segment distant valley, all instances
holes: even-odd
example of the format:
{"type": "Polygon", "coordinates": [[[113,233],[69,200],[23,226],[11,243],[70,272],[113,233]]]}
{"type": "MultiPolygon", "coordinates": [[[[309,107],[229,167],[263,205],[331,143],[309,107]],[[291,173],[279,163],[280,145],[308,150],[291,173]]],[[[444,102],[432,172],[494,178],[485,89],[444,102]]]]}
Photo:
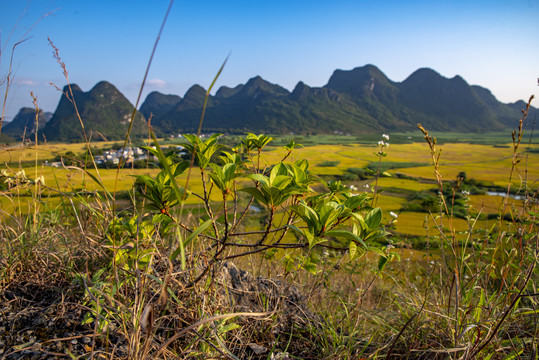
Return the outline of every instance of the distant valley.
{"type": "MultiPolygon", "coordinates": [[[[298,83],[292,92],[257,76],[233,88],[222,86],[214,95],[209,97],[203,128],[207,132],[240,133],[250,132],[312,134],[332,133],[347,134],[414,131],[418,122],[433,131],[480,132],[503,130],[516,127],[525,104],[524,100],[509,104],[499,102],[488,89],[476,85],[470,86],[460,75],[449,79],[428,68],[419,69],[402,82],[392,82],[377,66],[367,65],[350,70],[336,70],[324,87],[310,87],[302,82],[298,83]]],[[[125,136],[134,107],[114,85],[103,80],[86,93],[76,85],[71,85],[72,97],[67,86],[54,113],[41,113],[39,123],[40,140],[69,142],[84,140],[84,134],[73,103],[75,102],[87,136],[95,140],[118,140],[125,136]]],[[[168,135],[197,131],[206,90],[198,85],[193,85],[182,97],[152,92],[147,96],[135,118],[131,131],[133,138],[147,135],[147,121],[151,116],[151,125],[159,135],[168,135]]],[[[35,114],[33,109],[23,108],[11,123],[4,124],[1,134],[19,140],[23,135],[28,138],[35,129],[35,114]]],[[[533,108],[528,119],[533,120],[537,110],[533,108]]]]}

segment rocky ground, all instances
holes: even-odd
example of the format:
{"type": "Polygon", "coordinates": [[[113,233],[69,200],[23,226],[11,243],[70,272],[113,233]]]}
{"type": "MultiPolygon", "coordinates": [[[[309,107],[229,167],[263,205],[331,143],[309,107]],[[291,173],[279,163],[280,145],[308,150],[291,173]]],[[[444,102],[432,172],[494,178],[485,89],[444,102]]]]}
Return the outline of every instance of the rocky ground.
{"type": "MultiPolygon", "coordinates": [[[[83,359],[129,359],[128,342],[122,334],[111,329],[106,335],[96,335],[92,324],[83,325],[84,316],[90,309],[84,305],[82,296],[83,292],[72,285],[44,284],[27,281],[8,284],[0,293],[0,360],[74,358],[83,359]]],[[[310,324],[317,327],[323,321],[307,309],[304,303],[304,298],[296,288],[278,280],[262,278],[255,278],[247,272],[241,270],[231,263],[224,263],[215,276],[215,290],[214,295],[227,312],[275,312],[270,320],[239,318],[235,321],[245,329],[252,329],[256,331],[242,331],[242,334],[250,334],[254,338],[240,340],[228,348],[239,358],[260,359],[285,359],[289,358],[279,339],[289,341],[292,328],[305,328],[310,324]]],[[[310,347],[302,341],[289,342],[287,350],[303,354],[303,358],[310,359],[310,347]]],[[[156,348],[174,333],[157,330],[154,347],[156,348]]],[[[170,309],[165,317],[174,318],[174,309],[170,309]]],[[[174,320],[170,320],[165,327],[169,329],[174,320]]],[[[222,353],[221,359],[231,358],[222,353]]]]}

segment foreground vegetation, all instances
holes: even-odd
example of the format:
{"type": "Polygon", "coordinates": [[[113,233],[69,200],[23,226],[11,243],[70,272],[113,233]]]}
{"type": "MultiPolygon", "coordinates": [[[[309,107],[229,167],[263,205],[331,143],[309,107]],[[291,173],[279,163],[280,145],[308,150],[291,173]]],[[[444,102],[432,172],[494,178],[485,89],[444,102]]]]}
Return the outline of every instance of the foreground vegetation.
{"type": "MultiPolygon", "coordinates": [[[[158,168],[134,170],[98,170],[74,166],[66,171],[38,166],[14,169],[13,162],[2,172],[3,198],[18,211],[3,212],[0,234],[0,295],[5,304],[0,313],[1,356],[10,359],[35,356],[86,358],[356,359],[361,358],[516,358],[537,355],[538,192],[517,179],[520,173],[536,180],[533,153],[528,157],[527,168],[519,167],[521,128],[503,158],[475,145],[445,146],[441,157],[434,139],[425,131],[426,144],[391,145],[390,166],[382,167],[389,149],[386,140],[359,157],[357,147],[329,145],[310,149],[291,140],[282,147],[268,148],[273,138],[250,134],[235,146],[221,147],[218,135],[206,139],[186,135],[190,158],[183,161],[162,149],[154,137],[155,148],[147,148],[158,160],[158,168]],[[486,208],[480,195],[462,194],[462,190],[489,180],[499,187],[503,182],[502,172],[490,171],[489,177],[476,171],[479,161],[506,164],[505,189],[509,195],[515,183],[525,185],[518,190],[525,200],[506,199],[486,208]],[[412,150],[422,149],[433,161],[435,178],[422,169],[429,158],[419,160],[412,150]],[[435,208],[428,209],[423,201],[436,193],[435,208]],[[458,171],[459,180],[446,182],[443,175],[458,171]],[[403,211],[414,204],[421,204],[423,212],[403,211]],[[427,192],[419,203],[408,196],[427,192]],[[469,164],[459,161],[461,152],[466,152],[469,164]],[[483,219],[485,209],[499,217],[483,219]],[[424,230],[418,239],[413,237],[415,228],[424,230]],[[410,229],[416,218],[423,223],[410,229]],[[352,169],[366,169],[372,164],[370,173],[352,169]]],[[[34,161],[40,161],[40,146],[33,153],[34,161]]]]}

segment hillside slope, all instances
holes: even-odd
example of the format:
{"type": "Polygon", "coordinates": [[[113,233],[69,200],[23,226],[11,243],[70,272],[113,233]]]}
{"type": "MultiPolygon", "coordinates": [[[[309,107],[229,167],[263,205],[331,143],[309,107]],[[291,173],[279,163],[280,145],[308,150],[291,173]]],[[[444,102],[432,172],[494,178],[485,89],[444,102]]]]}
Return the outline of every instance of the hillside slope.
{"type": "MultiPolygon", "coordinates": [[[[83,122],[87,136],[95,140],[105,139],[110,140],[119,140],[125,138],[134,107],[117,88],[105,81],[101,81],[88,92],[84,92],[75,84],[71,85],[74,101],[70,101],[66,95],[70,93],[67,85],[63,90],[63,94],[51,120],[46,125],[43,131],[47,139],[51,141],[83,141],[84,137],[81,124],[76,112],[76,108],[83,122]]],[[[131,132],[134,137],[142,136],[147,133],[147,126],[143,115],[137,112],[131,132]]]]}

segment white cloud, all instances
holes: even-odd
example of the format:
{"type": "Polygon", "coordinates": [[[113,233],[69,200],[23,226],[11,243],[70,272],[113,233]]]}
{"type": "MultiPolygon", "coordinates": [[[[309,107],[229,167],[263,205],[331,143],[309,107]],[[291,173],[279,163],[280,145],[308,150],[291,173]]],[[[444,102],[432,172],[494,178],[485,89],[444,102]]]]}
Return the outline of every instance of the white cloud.
{"type": "Polygon", "coordinates": [[[30,79],[16,79],[16,84],[26,86],[37,86],[38,84],[38,82],[30,79]]]}
{"type": "Polygon", "coordinates": [[[164,88],[166,84],[166,81],[161,79],[151,79],[147,81],[148,86],[151,86],[157,88],[164,88]]]}

